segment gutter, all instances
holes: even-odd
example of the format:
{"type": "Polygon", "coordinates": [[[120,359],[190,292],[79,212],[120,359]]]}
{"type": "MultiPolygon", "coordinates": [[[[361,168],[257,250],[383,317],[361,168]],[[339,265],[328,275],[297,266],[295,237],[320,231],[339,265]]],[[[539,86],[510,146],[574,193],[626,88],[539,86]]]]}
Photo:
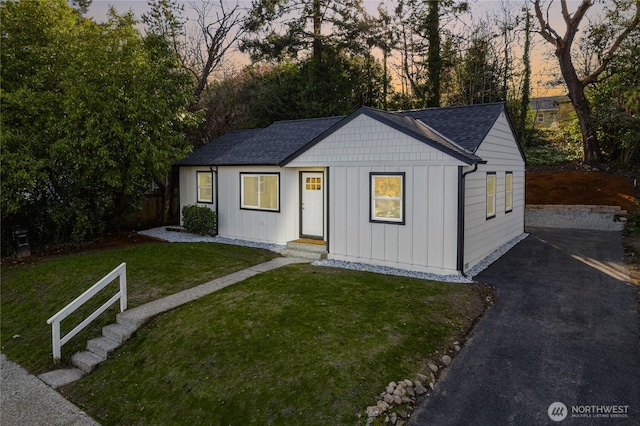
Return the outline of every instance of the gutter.
{"type": "Polygon", "coordinates": [[[464,245],[465,239],[464,230],[465,220],[464,222],[465,210],[465,177],[469,174],[476,172],[478,168],[478,163],[475,163],[473,169],[463,173],[463,166],[458,166],[458,222],[457,226],[458,230],[457,235],[457,269],[463,277],[468,277],[464,272],[464,245]]]}

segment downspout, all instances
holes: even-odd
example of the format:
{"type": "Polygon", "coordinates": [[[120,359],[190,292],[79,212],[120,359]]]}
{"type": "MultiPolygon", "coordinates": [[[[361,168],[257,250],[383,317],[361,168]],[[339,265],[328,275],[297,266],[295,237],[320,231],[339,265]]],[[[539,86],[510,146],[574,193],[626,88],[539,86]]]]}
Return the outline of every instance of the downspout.
{"type": "Polygon", "coordinates": [[[325,187],[326,207],[326,223],[327,228],[326,235],[326,243],[327,257],[330,252],[330,195],[329,190],[330,168],[326,167],[325,187]]]}
{"type": "Polygon", "coordinates": [[[218,235],[219,229],[218,222],[219,218],[218,209],[218,169],[216,165],[215,170],[214,170],[213,166],[210,165],[210,171],[215,174],[215,206],[214,210],[216,214],[216,231],[215,235],[218,235]]]}
{"type": "Polygon", "coordinates": [[[458,247],[457,260],[457,268],[460,272],[462,276],[467,277],[464,271],[464,245],[465,239],[464,230],[465,220],[464,222],[465,210],[465,177],[468,175],[478,170],[478,163],[475,163],[473,169],[463,173],[463,166],[458,166],[458,240],[457,249],[458,247]]]}

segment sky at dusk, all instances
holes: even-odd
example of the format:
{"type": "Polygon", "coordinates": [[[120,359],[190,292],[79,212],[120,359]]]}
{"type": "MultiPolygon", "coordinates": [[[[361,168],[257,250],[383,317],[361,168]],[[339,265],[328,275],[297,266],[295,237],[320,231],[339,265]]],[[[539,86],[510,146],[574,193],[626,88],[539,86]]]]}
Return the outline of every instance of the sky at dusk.
{"type": "MultiPolygon", "coordinates": [[[[536,97],[563,94],[566,90],[562,84],[550,87],[549,82],[559,80],[559,74],[558,68],[551,46],[538,35],[534,34],[532,40],[533,44],[532,57],[532,97],[536,97]]],[[[94,0],[88,12],[89,16],[100,22],[105,20],[109,9],[112,5],[120,13],[131,11],[138,18],[149,9],[148,5],[146,0],[94,0]]],[[[458,27],[471,24],[475,21],[481,20],[489,14],[499,14],[503,4],[508,4],[512,10],[517,11],[525,4],[525,0],[470,0],[472,13],[463,17],[455,23],[458,27]]],[[[564,23],[560,11],[559,1],[555,0],[549,11],[549,19],[552,27],[562,34],[564,33],[564,23]]],[[[249,63],[249,58],[239,53],[235,53],[230,62],[232,68],[239,69],[249,63]]],[[[602,4],[591,7],[582,26],[586,24],[587,19],[595,19],[602,11],[602,4]]],[[[199,2],[198,0],[178,2],[184,5],[184,17],[194,16],[191,4],[199,2]]],[[[374,15],[380,1],[364,0],[365,5],[374,15]]],[[[568,0],[568,9],[572,12],[579,6],[580,0],[568,0]]],[[[521,56],[523,47],[515,45],[513,51],[513,56],[518,60],[521,56]]],[[[250,8],[251,0],[241,0],[237,2],[241,7],[250,8]]],[[[392,11],[396,1],[388,0],[386,2],[388,11],[392,11]]],[[[218,0],[213,0],[214,4],[218,0]]]]}

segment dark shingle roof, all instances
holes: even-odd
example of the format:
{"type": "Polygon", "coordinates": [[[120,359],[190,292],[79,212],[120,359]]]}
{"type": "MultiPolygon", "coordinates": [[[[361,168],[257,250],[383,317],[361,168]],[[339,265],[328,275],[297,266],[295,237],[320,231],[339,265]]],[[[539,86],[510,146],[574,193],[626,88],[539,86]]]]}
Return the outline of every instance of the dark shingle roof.
{"type": "Polygon", "coordinates": [[[362,107],[347,117],[335,117],[282,121],[276,122],[265,128],[230,132],[192,153],[186,158],[174,164],[180,166],[211,165],[284,165],[361,114],[365,114],[469,164],[482,162],[482,159],[474,154],[499,116],[505,109],[504,103],[478,105],[405,111],[395,113],[382,111],[366,107],[362,107]]]}
{"type": "Polygon", "coordinates": [[[235,131],[229,132],[191,153],[188,157],[175,163],[176,166],[230,165],[278,165],[288,156],[342,119],[344,117],[330,117],[326,118],[307,119],[275,122],[266,128],[235,131]]]}
{"type": "Polygon", "coordinates": [[[330,117],[326,118],[307,119],[276,122],[265,128],[251,138],[237,145],[215,160],[217,165],[278,165],[293,152],[306,144],[343,119],[343,117],[330,117]]]}
{"type": "Polygon", "coordinates": [[[248,130],[231,131],[221,136],[209,143],[194,151],[185,158],[175,163],[176,166],[190,166],[213,165],[217,165],[217,159],[224,155],[230,150],[244,141],[252,137],[264,129],[246,129],[248,130]]]}
{"type": "Polygon", "coordinates": [[[504,103],[493,103],[491,104],[485,104],[439,108],[433,108],[401,112],[399,113],[419,120],[454,142],[461,147],[474,154],[497,119],[505,109],[504,103]]]}

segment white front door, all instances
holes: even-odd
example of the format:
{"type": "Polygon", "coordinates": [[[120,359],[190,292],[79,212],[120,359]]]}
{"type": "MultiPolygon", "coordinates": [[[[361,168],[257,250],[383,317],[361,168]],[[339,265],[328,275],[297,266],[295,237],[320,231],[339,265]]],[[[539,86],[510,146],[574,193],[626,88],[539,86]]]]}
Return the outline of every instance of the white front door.
{"type": "Polygon", "coordinates": [[[324,237],[324,174],[321,172],[301,172],[301,235],[312,237],[324,237]]]}

